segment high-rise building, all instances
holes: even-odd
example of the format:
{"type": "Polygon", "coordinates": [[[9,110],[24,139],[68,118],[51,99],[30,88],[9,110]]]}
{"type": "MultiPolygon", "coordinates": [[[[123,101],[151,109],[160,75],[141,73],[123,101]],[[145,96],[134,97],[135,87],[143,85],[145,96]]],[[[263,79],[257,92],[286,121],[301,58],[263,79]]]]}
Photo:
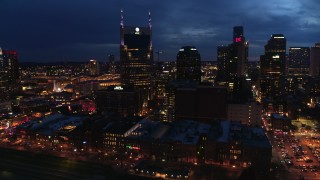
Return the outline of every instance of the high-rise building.
{"type": "Polygon", "coordinates": [[[113,74],[115,74],[115,69],[116,71],[115,64],[115,56],[111,54],[109,55],[108,56],[109,60],[108,58],[108,73],[113,74]]]}
{"type": "Polygon", "coordinates": [[[195,47],[193,46],[185,46],[181,48],[180,49],[177,55],[177,75],[176,79],[179,80],[195,81],[200,83],[201,81],[201,58],[199,53],[195,47]]]}
{"type": "Polygon", "coordinates": [[[141,88],[146,89],[150,87],[151,83],[152,68],[153,58],[152,35],[152,29],[150,13],[149,14],[149,22],[148,27],[124,26],[122,11],[121,12],[120,35],[120,48],[121,78],[123,85],[132,85],[136,88],[141,88]]]}
{"type": "Polygon", "coordinates": [[[286,40],[283,34],[273,34],[265,47],[265,54],[260,57],[261,73],[262,76],[274,76],[285,75],[285,71],[286,51],[286,40]]]}
{"type": "Polygon", "coordinates": [[[120,60],[121,70],[120,74],[122,85],[129,86],[134,86],[135,90],[139,91],[142,101],[138,103],[139,109],[139,114],[143,115],[148,114],[149,109],[148,106],[148,100],[152,99],[152,89],[153,59],[152,33],[151,16],[150,11],[149,14],[148,27],[134,26],[124,26],[123,16],[123,12],[121,9],[120,35],[120,60]]]}
{"type": "Polygon", "coordinates": [[[236,74],[239,76],[243,76],[247,74],[248,68],[248,43],[245,39],[244,35],[243,34],[243,27],[241,26],[236,26],[235,28],[234,26],[234,31],[233,36],[234,34],[233,41],[233,45],[232,43],[233,49],[233,58],[236,60],[237,64],[237,70],[236,74]]]}
{"type": "Polygon", "coordinates": [[[235,26],[233,29],[233,42],[238,42],[242,41],[242,37],[244,36],[243,31],[243,27],[241,26],[235,26]]]}
{"type": "Polygon", "coordinates": [[[245,101],[248,99],[241,95],[245,91],[244,87],[246,87],[247,82],[242,80],[245,80],[248,73],[248,43],[245,39],[243,32],[243,26],[237,26],[233,28],[233,43],[226,46],[217,46],[217,64],[218,68],[217,75],[215,80],[215,84],[220,85],[227,87],[229,96],[228,99],[232,101],[236,101],[238,102],[243,100],[245,101]]]}
{"type": "Polygon", "coordinates": [[[313,76],[320,76],[320,43],[316,43],[314,47],[311,47],[310,60],[310,75],[313,76]]]}
{"type": "Polygon", "coordinates": [[[234,75],[230,72],[235,72],[236,67],[235,63],[231,63],[233,62],[231,59],[231,50],[230,46],[218,46],[217,49],[217,63],[218,69],[217,74],[216,81],[221,82],[227,81],[228,80],[232,78],[230,77],[234,75]]]}
{"type": "Polygon", "coordinates": [[[4,100],[4,98],[5,100],[7,96],[6,89],[7,81],[6,74],[7,76],[5,69],[5,62],[4,62],[2,49],[0,47],[0,101],[4,100]]]}
{"type": "Polygon", "coordinates": [[[100,66],[98,61],[96,60],[90,60],[90,61],[87,65],[89,75],[92,76],[98,76],[100,73],[100,66]]]}
{"type": "Polygon", "coordinates": [[[11,50],[3,50],[3,60],[6,74],[5,72],[5,74],[7,82],[7,89],[10,95],[11,94],[18,92],[20,88],[19,86],[20,80],[19,66],[18,59],[18,55],[17,51],[11,50]]]}
{"type": "Polygon", "coordinates": [[[310,58],[310,48],[308,47],[290,47],[289,50],[289,56],[288,71],[288,75],[307,75],[309,74],[310,58]]]}
{"type": "Polygon", "coordinates": [[[284,89],[284,84],[283,79],[285,75],[286,55],[286,40],[283,34],[273,34],[268,42],[265,46],[265,54],[260,56],[260,65],[261,69],[260,76],[261,74],[260,82],[261,94],[262,98],[273,98],[279,95],[284,89]]]}
{"type": "Polygon", "coordinates": [[[245,38],[243,34],[243,27],[241,26],[236,26],[233,30],[233,43],[227,46],[218,46],[217,49],[217,59],[218,67],[217,78],[217,82],[228,82],[235,78],[235,77],[244,76],[247,74],[248,68],[248,43],[245,39],[245,38]]]}

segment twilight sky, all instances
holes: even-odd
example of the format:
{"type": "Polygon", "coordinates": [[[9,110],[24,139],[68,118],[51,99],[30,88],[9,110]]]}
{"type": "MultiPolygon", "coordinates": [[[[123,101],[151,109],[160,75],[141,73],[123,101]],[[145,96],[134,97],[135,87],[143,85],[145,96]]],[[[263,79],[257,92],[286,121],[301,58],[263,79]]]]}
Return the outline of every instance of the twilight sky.
{"type": "Polygon", "coordinates": [[[239,25],[244,26],[244,35],[249,42],[249,60],[258,60],[260,55],[264,53],[264,47],[271,34],[280,33],[284,34],[287,39],[287,48],[293,46],[313,46],[315,42],[320,42],[320,0],[268,0],[264,1],[254,0],[245,0],[239,1],[231,0],[154,0],[0,0],[0,15],[1,19],[0,32],[0,48],[5,49],[13,49],[18,50],[21,62],[87,61],[94,59],[105,61],[108,54],[115,54],[119,60],[119,32],[120,8],[124,9],[124,25],[141,26],[147,26],[149,9],[152,15],[154,51],[163,50],[160,60],[175,60],[177,52],[181,46],[190,45],[196,46],[200,53],[203,60],[216,60],[216,46],[231,43],[233,26],[239,25]]]}

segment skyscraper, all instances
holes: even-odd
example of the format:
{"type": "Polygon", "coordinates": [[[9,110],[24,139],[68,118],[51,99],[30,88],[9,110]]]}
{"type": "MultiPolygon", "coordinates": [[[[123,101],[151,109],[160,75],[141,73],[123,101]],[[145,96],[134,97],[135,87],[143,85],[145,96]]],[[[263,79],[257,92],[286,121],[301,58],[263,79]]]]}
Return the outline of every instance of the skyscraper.
{"type": "Polygon", "coordinates": [[[265,46],[265,54],[260,57],[261,71],[261,75],[266,76],[271,76],[275,75],[277,76],[281,75],[285,75],[285,70],[286,50],[286,40],[283,34],[273,34],[268,42],[265,46]]]}
{"type": "Polygon", "coordinates": [[[6,88],[9,93],[10,94],[18,92],[20,87],[19,88],[20,78],[19,67],[18,58],[18,54],[16,51],[12,50],[3,50],[3,63],[1,63],[5,69],[6,88]]]}
{"type": "Polygon", "coordinates": [[[217,64],[218,68],[217,75],[215,80],[215,84],[220,85],[227,87],[228,91],[228,97],[229,101],[247,101],[248,99],[247,94],[245,97],[242,92],[247,91],[248,82],[246,80],[246,76],[248,72],[248,43],[245,39],[242,26],[235,26],[233,29],[233,43],[226,46],[217,46],[217,64]]]}
{"type": "Polygon", "coordinates": [[[195,47],[193,46],[185,46],[181,48],[180,49],[177,55],[177,80],[184,80],[195,81],[200,83],[201,81],[201,58],[199,53],[195,47]]]}
{"type": "Polygon", "coordinates": [[[307,75],[309,74],[310,58],[310,48],[308,47],[290,47],[289,50],[289,58],[288,71],[288,75],[307,75]]]}
{"type": "Polygon", "coordinates": [[[279,95],[283,91],[284,87],[283,79],[285,75],[286,53],[286,40],[283,34],[273,34],[266,45],[265,46],[265,54],[260,57],[261,74],[260,83],[262,98],[268,97],[269,98],[274,98],[274,97],[279,95]]]}
{"type": "Polygon", "coordinates": [[[88,64],[87,63],[88,72],[90,76],[98,76],[100,73],[100,66],[98,61],[96,60],[90,60],[88,64]]]}
{"type": "Polygon", "coordinates": [[[115,56],[111,54],[109,55],[108,56],[109,59],[108,60],[108,73],[113,74],[115,74],[115,56]]]}
{"type": "Polygon", "coordinates": [[[243,34],[243,27],[241,26],[235,26],[233,30],[233,42],[232,47],[233,45],[233,58],[237,63],[237,69],[236,74],[239,76],[243,76],[247,74],[248,66],[248,43],[245,39],[245,38],[243,34]]]}
{"type": "Polygon", "coordinates": [[[248,43],[245,39],[244,35],[243,34],[243,27],[241,26],[235,26],[233,29],[233,43],[229,45],[225,46],[218,46],[217,49],[217,57],[218,69],[217,76],[216,80],[219,82],[229,82],[233,80],[233,79],[237,77],[244,76],[247,74],[248,64],[248,43]]]}
{"type": "Polygon", "coordinates": [[[152,29],[150,11],[149,14],[149,20],[148,27],[124,26],[122,11],[121,12],[120,35],[120,48],[121,78],[123,85],[132,85],[136,88],[149,88],[151,84],[151,78],[153,58],[152,37],[152,29]]]}
{"type": "Polygon", "coordinates": [[[241,26],[235,26],[233,29],[233,42],[241,42],[242,40],[243,35],[244,37],[243,31],[243,27],[241,26]]]}
{"type": "Polygon", "coordinates": [[[234,72],[236,72],[236,63],[233,63],[232,56],[231,58],[232,51],[229,45],[227,46],[218,46],[217,49],[217,64],[218,68],[216,80],[218,82],[223,82],[227,81],[231,79],[231,77],[235,75],[234,72]]]}
{"type": "Polygon", "coordinates": [[[139,95],[141,100],[138,104],[139,114],[143,115],[148,113],[149,109],[147,105],[148,101],[152,98],[152,86],[151,88],[152,80],[153,51],[152,42],[152,34],[151,15],[149,11],[148,27],[128,26],[124,26],[123,13],[121,9],[120,35],[120,59],[121,71],[120,75],[122,84],[126,86],[133,86],[136,91],[139,91],[139,95]]]}
{"type": "Polygon", "coordinates": [[[7,94],[6,92],[7,78],[6,78],[5,63],[3,57],[3,53],[1,47],[0,50],[0,101],[6,99],[7,94]]]}
{"type": "Polygon", "coordinates": [[[320,76],[320,43],[316,43],[314,47],[311,47],[310,62],[310,75],[313,76],[320,76]]]}

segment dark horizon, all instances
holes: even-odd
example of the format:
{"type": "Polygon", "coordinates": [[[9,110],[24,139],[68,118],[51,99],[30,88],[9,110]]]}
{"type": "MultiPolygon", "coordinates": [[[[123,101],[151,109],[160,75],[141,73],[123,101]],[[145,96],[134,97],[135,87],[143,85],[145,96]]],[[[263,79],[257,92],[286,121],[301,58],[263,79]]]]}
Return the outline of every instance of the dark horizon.
{"type": "Polygon", "coordinates": [[[216,50],[218,45],[226,45],[231,43],[233,26],[244,26],[244,36],[249,42],[249,61],[257,61],[264,52],[264,46],[267,42],[271,34],[280,33],[284,34],[287,39],[287,49],[292,46],[301,46],[310,47],[319,41],[316,37],[320,37],[320,13],[317,9],[320,5],[320,1],[312,0],[307,1],[297,0],[292,0],[264,2],[248,1],[239,3],[214,1],[205,0],[200,3],[195,1],[181,2],[162,1],[158,2],[141,1],[135,2],[125,0],[121,1],[113,0],[109,2],[95,1],[89,4],[87,1],[67,2],[59,0],[52,2],[44,2],[36,0],[31,0],[27,2],[20,0],[14,1],[1,1],[0,6],[0,15],[5,21],[4,28],[0,29],[1,38],[0,45],[1,49],[13,49],[18,51],[20,62],[37,62],[76,61],[86,62],[92,59],[106,62],[108,54],[115,54],[119,61],[119,43],[120,9],[124,9],[124,26],[148,26],[148,12],[151,12],[153,32],[153,43],[154,53],[158,50],[164,51],[159,58],[163,61],[175,60],[179,49],[187,45],[196,46],[201,56],[201,61],[211,61],[216,60],[216,50]]]}

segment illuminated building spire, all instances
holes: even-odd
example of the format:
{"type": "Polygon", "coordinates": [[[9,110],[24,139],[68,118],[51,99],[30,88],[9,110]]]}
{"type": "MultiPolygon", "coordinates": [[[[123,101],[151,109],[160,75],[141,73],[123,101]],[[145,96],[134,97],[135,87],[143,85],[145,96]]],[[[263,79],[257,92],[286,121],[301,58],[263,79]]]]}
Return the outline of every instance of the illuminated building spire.
{"type": "Polygon", "coordinates": [[[149,25],[148,23],[150,30],[152,28],[151,19],[151,12],[149,10],[149,20],[148,18],[149,25]]]}
{"type": "MultiPolygon", "coordinates": [[[[149,15],[148,20],[148,24],[150,32],[150,37],[152,37],[152,30],[151,17],[151,13],[149,10],[148,17],[149,15]]],[[[150,38],[150,49],[152,49],[152,40],[151,39],[153,38],[150,38]]]]}
{"type": "Polygon", "coordinates": [[[124,25],[123,14],[123,9],[121,9],[121,13],[120,28],[120,45],[123,46],[124,46],[124,38],[123,40],[124,36],[123,38],[124,25]]]}
{"type": "Polygon", "coordinates": [[[123,14],[123,10],[121,8],[121,20],[120,25],[122,29],[124,27],[123,14]]]}

